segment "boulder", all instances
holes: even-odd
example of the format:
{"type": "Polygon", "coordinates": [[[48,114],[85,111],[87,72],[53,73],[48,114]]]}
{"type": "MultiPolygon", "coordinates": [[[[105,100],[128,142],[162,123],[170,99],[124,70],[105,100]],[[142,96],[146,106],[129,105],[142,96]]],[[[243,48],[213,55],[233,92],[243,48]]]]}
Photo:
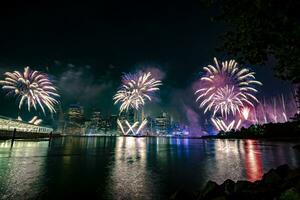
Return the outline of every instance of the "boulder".
{"type": "Polygon", "coordinates": [[[263,184],[268,186],[277,187],[282,183],[282,179],[278,173],[273,169],[270,170],[270,171],[263,175],[262,182],[263,184]]]}
{"type": "Polygon", "coordinates": [[[235,183],[234,192],[236,193],[248,191],[252,189],[253,189],[253,183],[252,183],[249,181],[237,181],[236,185],[235,183]]]}
{"type": "Polygon", "coordinates": [[[295,169],[297,170],[290,170],[283,184],[282,189],[288,189],[292,187],[295,187],[300,190],[300,170],[298,169],[299,170],[295,169]]]}
{"type": "Polygon", "coordinates": [[[257,191],[256,188],[256,184],[248,181],[237,181],[236,185],[235,183],[234,191],[229,197],[229,199],[241,199],[246,200],[251,199],[256,200],[260,199],[262,195],[261,195],[262,193],[257,191]]]}
{"type": "Polygon", "coordinates": [[[282,165],[276,168],[275,171],[282,179],[287,177],[288,174],[290,170],[289,166],[286,164],[284,165],[282,165]]]}
{"type": "Polygon", "coordinates": [[[300,195],[295,188],[291,188],[285,191],[280,195],[279,200],[298,200],[300,199],[300,195]]]}
{"type": "MultiPolygon", "coordinates": [[[[220,185],[212,181],[208,181],[201,193],[195,196],[197,200],[206,200],[211,199],[215,200],[236,199],[248,200],[270,199],[289,200],[300,199],[300,168],[294,169],[295,170],[290,169],[288,165],[282,165],[275,169],[272,169],[268,172],[263,175],[262,179],[254,182],[244,181],[239,181],[235,182],[229,179],[225,181],[220,185]]],[[[182,193],[181,195],[177,195],[178,199],[182,198],[185,199],[193,199],[192,196],[182,193]]]]}
{"type": "Polygon", "coordinates": [[[180,200],[191,199],[195,199],[195,197],[192,192],[191,194],[189,191],[182,189],[177,190],[174,194],[171,195],[169,199],[172,200],[180,200]]]}
{"type": "Polygon", "coordinates": [[[217,183],[212,181],[208,181],[206,185],[202,191],[201,192],[198,198],[199,199],[212,199],[218,197],[223,196],[224,193],[221,188],[217,183]]]}
{"type": "Polygon", "coordinates": [[[228,195],[232,194],[234,191],[235,186],[235,182],[230,179],[226,179],[228,180],[225,180],[223,184],[221,184],[221,187],[225,194],[228,195]]]}

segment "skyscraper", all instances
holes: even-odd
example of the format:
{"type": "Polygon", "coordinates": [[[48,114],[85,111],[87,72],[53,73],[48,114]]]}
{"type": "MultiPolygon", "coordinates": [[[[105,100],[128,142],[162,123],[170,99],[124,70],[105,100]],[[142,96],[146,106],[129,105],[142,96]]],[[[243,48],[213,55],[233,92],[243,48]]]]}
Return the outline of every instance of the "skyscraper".
{"type": "Polygon", "coordinates": [[[83,124],[84,122],[84,111],[83,107],[79,104],[71,104],[68,110],[68,118],[70,123],[83,124]]]}
{"type": "Polygon", "coordinates": [[[171,119],[170,115],[166,114],[168,113],[163,112],[161,115],[155,118],[155,130],[157,134],[168,134],[169,130],[171,127],[171,119]]]}
{"type": "Polygon", "coordinates": [[[71,104],[67,112],[68,124],[67,122],[66,131],[65,129],[66,134],[84,134],[84,110],[82,106],[79,105],[81,104],[71,104]]]}
{"type": "Polygon", "coordinates": [[[91,120],[91,124],[92,126],[95,130],[99,130],[101,127],[101,123],[102,125],[103,118],[100,112],[98,111],[94,111],[92,114],[91,120]]]}

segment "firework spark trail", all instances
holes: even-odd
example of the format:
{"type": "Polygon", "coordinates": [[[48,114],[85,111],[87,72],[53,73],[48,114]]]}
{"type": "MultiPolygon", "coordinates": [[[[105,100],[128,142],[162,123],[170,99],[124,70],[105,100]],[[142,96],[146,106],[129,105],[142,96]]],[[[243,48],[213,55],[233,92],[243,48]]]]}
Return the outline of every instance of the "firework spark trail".
{"type": "MultiPolygon", "coordinates": [[[[29,119],[28,123],[36,125],[40,125],[43,121],[44,120],[40,119],[36,116],[35,116],[30,120],[29,119]]],[[[23,121],[23,120],[19,115],[17,119],[19,121],[23,121]]]]}
{"type": "Polygon", "coordinates": [[[276,98],[273,98],[273,118],[276,124],[278,122],[277,119],[278,116],[277,115],[276,102],[276,98]]]}
{"type": "Polygon", "coordinates": [[[264,122],[267,123],[267,119],[265,109],[266,105],[265,98],[264,99],[264,103],[262,107],[263,111],[262,109],[263,114],[264,122]]]}
{"type": "Polygon", "coordinates": [[[135,134],[138,135],[136,134],[140,134],[139,133],[144,127],[147,123],[148,121],[145,119],[144,119],[137,130],[135,134]]]}
{"type": "Polygon", "coordinates": [[[242,68],[238,68],[238,63],[233,60],[222,62],[220,65],[216,58],[214,58],[215,66],[209,65],[203,68],[206,73],[201,79],[201,88],[196,91],[195,93],[197,96],[196,102],[201,101],[200,108],[204,108],[204,114],[208,111],[213,110],[213,117],[218,112],[227,119],[227,115],[231,114],[235,115],[237,112],[240,113],[240,109],[246,105],[254,107],[253,101],[258,102],[258,99],[252,94],[258,91],[252,86],[257,85],[262,85],[262,83],[255,80],[254,72],[250,72],[248,69],[242,68]]]}
{"type": "Polygon", "coordinates": [[[259,124],[259,119],[258,121],[257,112],[255,108],[254,110],[254,120],[255,124],[259,124]]]}
{"type": "Polygon", "coordinates": [[[56,113],[55,105],[59,103],[55,98],[59,96],[56,89],[51,82],[46,74],[36,71],[31,70],[29,67],[26,67],[23,73],[18,71],[10,72],[5,72],[5,79],[0,81],[1,86],[2,84],[2,89],[6,90],[8,95],[16,96],[19,100],[19,110],[26,102],[28,111],[30,111],[31,107],[34,107],[35,111],[39,105],[45,115],[45,110],[44,105],[52,113],[56,113]]]}
{"type": "Polygon", "coordinates": [[[296,114],[297,110],[296,103],[295,105],[295,100],[291,94],[290,98],[287,97],[282,94],[280,96],[270,98],[267,102],[264,97],[263,99],[263,103],[259,104],[259,106],[255,109],[257,116],[258,122],[259,124],[274,123],[281,123],[289,121],[289,118],[294,116],[296,114]]]}
{"type": "Polygon", "coordinates": [[[217,128],[218,131],[225,131],[225,132],[229,131],[233,129],[238,129],[240,127],[241,123],[241,119],[237,120],[239,121],[234,120],[230,121],[227,126],[224,120],[216,118],[211,118],[211,120],[216,128],[217,128]]]}
{"type": "Polygon", "coordinates": [[[247,120],[249,116],[250,111],[249,107],[243,107],[241,113],[244,119],[247,120]]]}
{"type": "Polygon", "coordinates": [[[136,109],[137,110],[144,105],[146,100],[152,101],[151,100],[151,94],[156,91],[159,90],[158,86],[162,85],[161,81],[154,78],[152,76],[150,72],[146,73],[139,72],[135,74],[128,74],[124,75],[122,79],[122,83],[121,87],[114,96],[113,99],[115,104],[120,103],[121,103],[120,108],[120,112],[126,111],[130,108],[136,109]]]}
{"type": "Polygon", "coordinates": [[[288,121],[286,113],[285,101],[282,93],[281,97],[282,105],[283,112],[282,112],[285,122],[287,122],[288,121]]]}
{"type": "Polygon", "coordinates": [[[136,122],[132,125],[131,126],[127,120],[125,120],[125,124],[129,127],[128,128],[125,132],[124,126],[123,128],[122,122],[118,119],[117,122],[118,126],[120,127],[121,131],[123,134],[124,135],[129,135],[127,134],[131,131],[133,131],[133,133],[134,133],[133,129],[137,127],[136,126],[138,125],[138,122],[136,122]]]}
{"type": "Polygon", "coordinates": [[[30,123],[36,125],[40,125],[41,124],[43,120],[38,118],[39,117],[35,116],[27,123],[30,123]]]}
{"type": "Polygon", "coordinates": [[[255,73],[245,68],[239,68],[238,63],[234,60],[227,61],[219,63],[217,59],[214,57],[215,66],[209,65],[202,69],[207,73],[200,79],[201,87],[194,93],[197,95],[196,102],[200,102],[200,108],[204,108],[204,113],[212,110],[212,121],[215,127],[219,130],[228,131],[233,128],[238,129],[242,122],[241,119],[235,119],[227,125],[226,123],[228,116],[236,116],[236,114],[241,114],[247,121],[250,111],[250,107],[254,108],[254,102],[259,102],[255,95],[258,92],[254,86],[263,84],[255,79],[255,73]],[[215,118],[218,112],[221,116],[221,118],[215,118]]]}

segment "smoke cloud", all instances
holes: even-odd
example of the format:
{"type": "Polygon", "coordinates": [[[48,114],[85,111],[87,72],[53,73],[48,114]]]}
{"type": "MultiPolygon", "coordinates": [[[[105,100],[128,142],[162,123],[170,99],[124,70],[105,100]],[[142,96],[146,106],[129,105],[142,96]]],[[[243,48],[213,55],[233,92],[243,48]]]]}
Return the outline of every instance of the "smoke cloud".
{"type": "Polygon", "coordinates": [[[106,113],[113,112],[114,109],[112,101],[113,92],[115,83],[111,80],[106,80],[110,77],[102,77],[100,78],[93,74],[86,68],[75,68],[70,68],[59,76],[57,85],[60,93],[61,93],[61,99],[63,99],[62,103],[64,110],[67,109],[70,104],[78,103],[83,106],[88,113],[95,109],[106,113]]]}

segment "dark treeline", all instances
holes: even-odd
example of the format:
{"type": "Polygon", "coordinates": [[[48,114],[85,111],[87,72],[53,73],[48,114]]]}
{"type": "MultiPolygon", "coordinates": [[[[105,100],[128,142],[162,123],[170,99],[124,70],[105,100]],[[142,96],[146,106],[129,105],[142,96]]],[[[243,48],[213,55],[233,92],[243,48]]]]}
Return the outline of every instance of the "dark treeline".
{"type": "Polygon", "coordinates": [[[250,127],[246,128],[243,127],[239,130],[232,130],[228,132],[224,132],[222,131],[216,136],[219,138],[237,138],[241,139],[260,138],[300,138],[300,121],[297,120],[295,121],[283,123],[271,123],[260,125],[251,125],[250,127]]]}

